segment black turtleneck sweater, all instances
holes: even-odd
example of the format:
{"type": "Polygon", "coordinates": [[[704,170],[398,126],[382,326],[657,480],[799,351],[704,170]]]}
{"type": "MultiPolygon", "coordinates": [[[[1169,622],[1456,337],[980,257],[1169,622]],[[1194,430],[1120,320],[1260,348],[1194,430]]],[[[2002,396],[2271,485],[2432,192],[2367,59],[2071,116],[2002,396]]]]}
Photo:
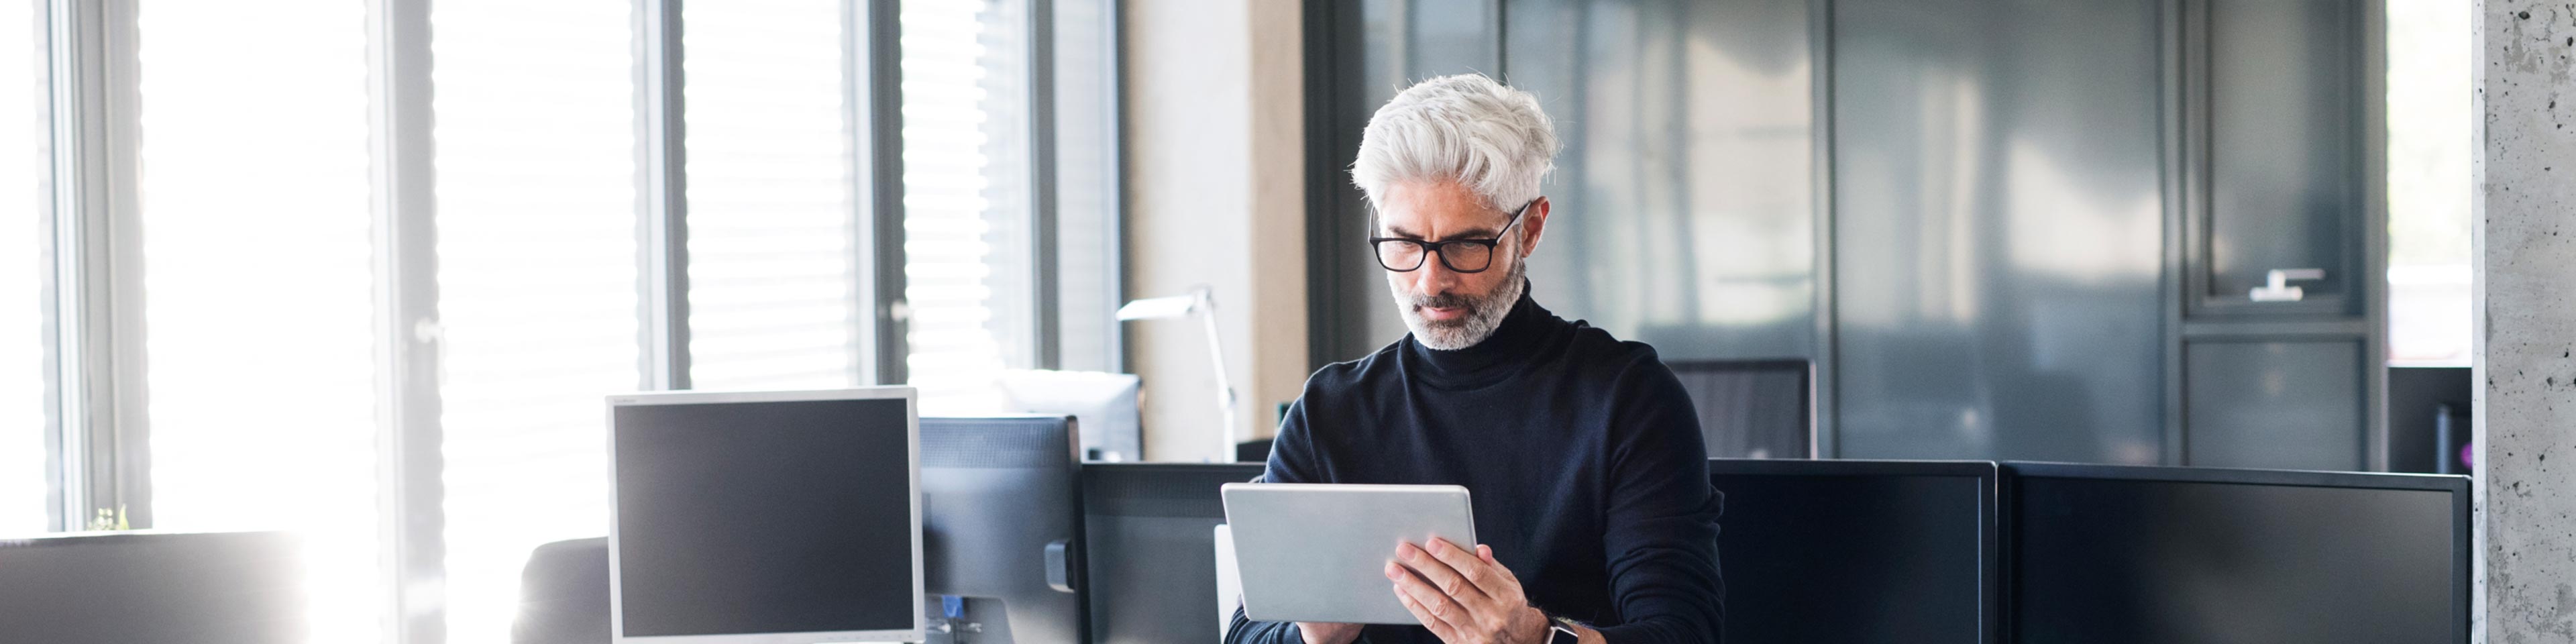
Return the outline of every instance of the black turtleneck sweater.
{"type": "MultiPolygon", "coordinates": [[[[1477,535],[1519,579],[1530,602],[1549,615],[1592,624],[1612,643],[1718,643],[1723,594],[1715,543],[1721,498],[1710,486],[1697,416],[1681,385],[1648,345],[1620,341],[1582,322],[1567,322],[1534,303],[1525,292],[1497,330],[1480,344],[1454,351],[1429,349],[1409,336],[1362,359],[1330,365],[1312,375],[1280,425],[1264,480],[1287,483],[1452,484],[1469,487],[1477,535]]],[[[1225,640],[1230,644],[1302,644],[1302,636],[1292,623],[1248,622],[1239,609],[1225,640]]],[[[1439,641],[1421,626],[1366,626],[1361,641],[1378,644],[1439,641]]]]}

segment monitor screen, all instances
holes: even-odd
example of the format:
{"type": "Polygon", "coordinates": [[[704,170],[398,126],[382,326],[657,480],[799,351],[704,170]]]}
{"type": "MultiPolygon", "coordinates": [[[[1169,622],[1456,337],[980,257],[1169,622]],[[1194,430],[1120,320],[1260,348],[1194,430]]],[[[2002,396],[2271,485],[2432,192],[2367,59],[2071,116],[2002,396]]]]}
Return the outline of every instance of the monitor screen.
{"type": "Polygon", "coordinates": [[[1752,463],[1712,461],[1712,484],[1725,496],[1718,548],[1727,591],[1723,642],[1949,642],[1965,644],[1991,642],[1995,568],[1992,517],[1996,497],[1994,467],[1991,463],[1902,463],[1834,461],[1767,461],[1752,463]]]}
{"type": "MultiPolygon", "coordinates": [[[[2017,641],[2099,643],[2230,642],[2465,642],[2464,575],[2455,564],[2465,550],[2455,541],[2456,493],[2439,489],[2403,489],[2035,475],[2024,473],[2014,479],[2015,606],[2017,641]]],[[[2371,477],[2362,474],[2264,473],[2283,476],[2371,477]]]]}
{"type": "Polygon", "coordinates": [[[918,627],[918,555],[910,399],[628,404],[612,409],[619,624],[628,637],[907,630],[918,627]]]}

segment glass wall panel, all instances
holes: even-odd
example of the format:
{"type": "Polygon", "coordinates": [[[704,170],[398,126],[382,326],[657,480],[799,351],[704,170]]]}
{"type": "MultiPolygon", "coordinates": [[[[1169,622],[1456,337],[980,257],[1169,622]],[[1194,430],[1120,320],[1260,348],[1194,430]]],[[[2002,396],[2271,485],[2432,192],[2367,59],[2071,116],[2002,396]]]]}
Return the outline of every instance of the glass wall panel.
{"type": "Polygon", "coordinates": [[[1974,0],[1848,0],[1834,4],[1834,254],[1839,454],[1850,458],[1969,458],[2153,464],[2163,456],[2162,244],[2163,222],[2158,3],[2151,0],[2079,3],[1997,3],[1974,0]]]}

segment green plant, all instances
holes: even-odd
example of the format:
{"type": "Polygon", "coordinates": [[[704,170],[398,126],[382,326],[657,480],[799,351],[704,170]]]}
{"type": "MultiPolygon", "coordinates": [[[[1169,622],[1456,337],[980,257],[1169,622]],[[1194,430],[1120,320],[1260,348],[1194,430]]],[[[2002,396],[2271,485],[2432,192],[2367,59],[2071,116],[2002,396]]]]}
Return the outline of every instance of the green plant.
{"type": "Polygon", "coordinates": [[[99,508],[86,528],[91,531],[119,531],[132,529],[128,520],[125,506],[121,504],[115,509],[99,508]]]}

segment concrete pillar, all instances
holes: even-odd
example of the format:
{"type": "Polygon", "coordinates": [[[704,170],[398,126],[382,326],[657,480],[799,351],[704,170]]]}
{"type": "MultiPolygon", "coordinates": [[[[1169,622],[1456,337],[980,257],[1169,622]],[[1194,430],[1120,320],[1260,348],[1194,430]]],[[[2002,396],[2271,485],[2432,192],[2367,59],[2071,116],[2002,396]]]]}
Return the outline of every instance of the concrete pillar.
{"type": "Polygon", "coordinates": [[[2477,39],[2483,154],[2477,158],[2480,193],[2475,209],[2477,338],[2476,473],[2480,488],[2479,570],[2483,573],[2474,610],[2481,641],[2511,644],[2576,641],[2576,430],[2576,314],[2576,6],[2521,0],[2483,0],[2477,39]]]}
{"type": "MultiPolygon", "coordinates": [[[[1238,399],[1237,423],[1231,434],[1239,440],[1271,435],[1276,404],[1297,397],[1308,374],[1305,271],[1301,3],[1275,0],[1127,0],[1124,11],[1127,293],[1131,298],[1176,295],[1202,284],[1212,287],[1230,380],[1238,399]]],[[[1126,322],[1129,367],[1144,380],[1145,455],[1152,460],[1200,460],[1213,452],[1219,420],[1204,332],[1194,320],[1126,322]]]]}

